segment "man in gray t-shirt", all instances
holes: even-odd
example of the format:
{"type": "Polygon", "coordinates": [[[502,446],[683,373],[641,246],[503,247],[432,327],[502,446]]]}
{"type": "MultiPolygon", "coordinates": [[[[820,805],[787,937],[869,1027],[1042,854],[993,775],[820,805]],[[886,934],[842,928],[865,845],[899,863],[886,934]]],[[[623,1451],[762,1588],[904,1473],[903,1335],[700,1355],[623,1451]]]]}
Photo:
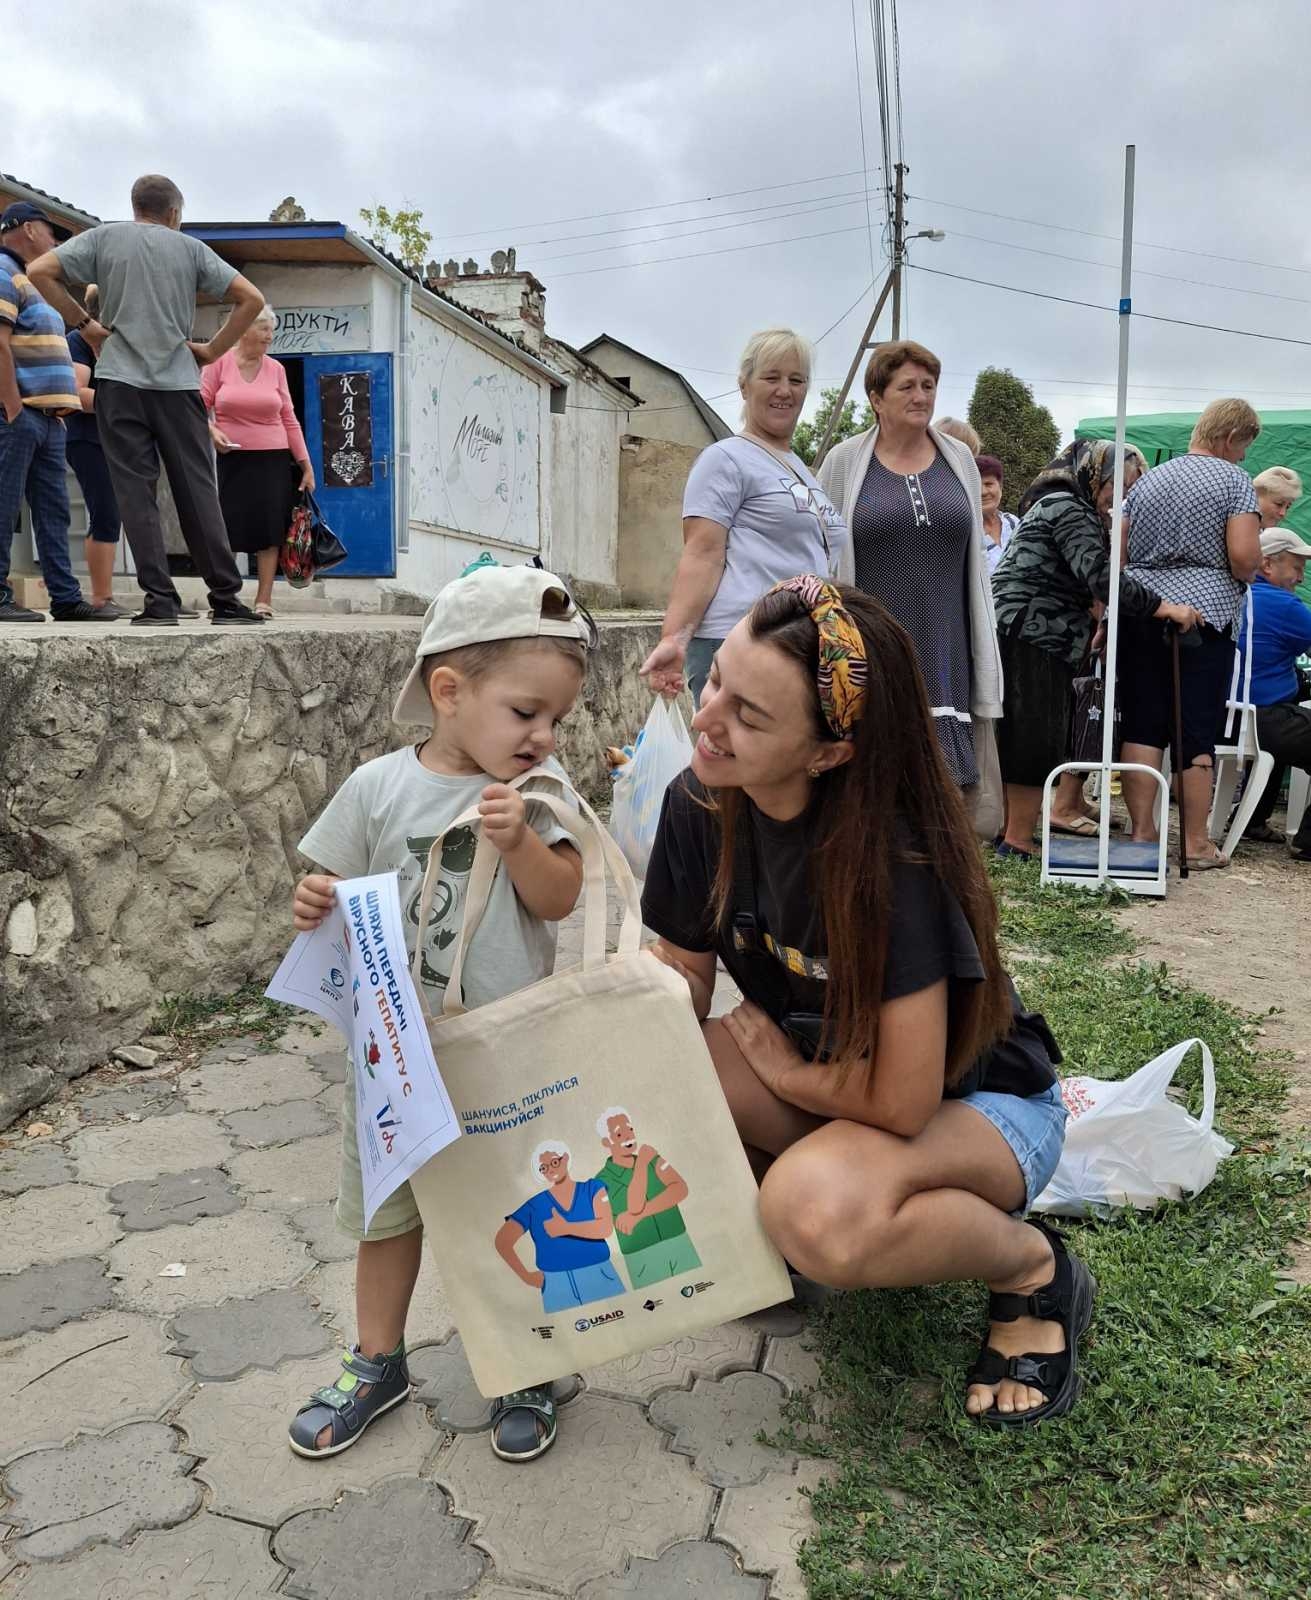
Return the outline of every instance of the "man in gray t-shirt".
{"type": "Polygon", "coordinates": [[[138,180],[132,190],[133,221],[101,224],[33,261],[28,274],[71,329],[80,331],[97,355],[96,413],[99,435],[146,603],[135,625],[176,625],[181,601],[170,575],[156,492],[161,460],[166,471],[187,548],[207,584],[214,624],[253,624],[262,620],[240,602],[241,577],[230,549],[219,503],[206,415],[200,396],[200,370],[234,345],[265,304],[261,292],[203,243],[180,232],[183,196],[169,179],[152,174],[138,180]],[[198,293],[235,304],[224,327],[207,343],[192,342],[191,333],[198,293]],[[87,315],[65,284],[99,284],[100,321],[87,315]]]}

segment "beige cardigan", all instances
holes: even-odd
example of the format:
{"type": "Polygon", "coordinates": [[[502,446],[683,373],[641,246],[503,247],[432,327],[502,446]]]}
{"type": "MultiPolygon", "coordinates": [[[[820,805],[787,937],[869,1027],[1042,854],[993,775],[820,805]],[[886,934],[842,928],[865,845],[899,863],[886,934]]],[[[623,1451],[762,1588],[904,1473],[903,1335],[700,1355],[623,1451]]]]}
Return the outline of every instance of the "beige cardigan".
{"type": "MultiPolygon", "coordinates": [[[[998,719],[1002,714],[1002,667],[997,639],[990,576],[986,562],[979,473],[968,447],[930,427],[929,433],[941,455],[966,490],[970,500],[974,532],[967,554],[968,625],[971,653],[970,712],[975,718],[998,719]]],[[[871,463],[877,434],[877,426],[842,442],[827,455],[817,475],[820,485],[843,516],[848,532],[839,563],[838,580],[854,585],[854,547],[852,537],[855,504],[871,463]]]]}

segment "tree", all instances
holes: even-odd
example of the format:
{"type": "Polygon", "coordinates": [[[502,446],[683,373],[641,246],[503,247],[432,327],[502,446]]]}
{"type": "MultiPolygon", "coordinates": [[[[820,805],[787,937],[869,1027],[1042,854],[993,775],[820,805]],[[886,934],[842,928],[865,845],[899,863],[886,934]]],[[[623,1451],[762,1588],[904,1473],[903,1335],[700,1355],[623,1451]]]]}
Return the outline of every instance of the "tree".
{"type": "MultiPolygon", "coordinates": [[[[792,448],[809,465],[813,463],[839,394],[837,386],[824,389],[821,394],[821,404],[813,420],[801,422],[796,429],[792,448]]],[[[830,447],[870,427],[873,421],[870,409],[866,404],[858,418],[855,401],[849,398],[844,405],[830,447]]]]}
{"type": "Polygon", "coordinates": [[[423,211],[416,209],[391,211],[386,206],[378,205],[372,208],[361,208],[359,214],[369,232],[370,241],[379,248],[397,256],[411,270],[418,272],[424,267],[433,235],[423,228],[423,211]]]}
{"type": "Polygon", "coordinates": [[[1004,506],[1012,511],[1035,476],[1058,452],[1060,431],[1047,408],[1035,402],[1032,389],[1008,369],[989,367],[979,371],[967,417],[983,441],[983,451],[1001,460],[1005,470],[1004,506]]]}

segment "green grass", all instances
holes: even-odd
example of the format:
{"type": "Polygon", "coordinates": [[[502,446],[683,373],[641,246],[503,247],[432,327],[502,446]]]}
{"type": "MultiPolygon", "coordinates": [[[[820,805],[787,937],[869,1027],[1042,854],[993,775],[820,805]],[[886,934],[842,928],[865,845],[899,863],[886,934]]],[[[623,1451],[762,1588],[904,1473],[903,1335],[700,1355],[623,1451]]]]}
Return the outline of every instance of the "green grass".
{"type": "MultiPolygon", "coordinates": [[[[984,1294],[979,1285],[836,1296],[816,1326],[834,1420],[824,1447],[838,1474],[813,1497],[816,1528],[801,1557],[813,1600],[940,1596],[950,1600],[1180,1600],[1246,1595],[1304,1600],[1311,1588],[1311,1301],[1282,1271],[1290,1242],[1307,1232],[1311,1149],[1275,1143],[1275,1116],[1285,1095],[1283,1066],[1261,1052],[1256,1019],[1191,988],[1160,967],[1125,960],[1133,943],[1114,923],[1107,898],[1038,888],[1035,871],[1005,864],[996,876],[1006,941],[1026,953],[1013,969],[1027,1004],[1045,1011],[1067,1054],[1065,1070],[1120,1077],[1184,1036],[1204,1036],[1216,1057],[1220,1127],[1240,1147],[1202,1196],[1181,1204],[1069,1227],[1073,1246],[1098,1277],[1102,1292],[1083,1365],[1087,1388],[1072,1418],[1030,1433],[1000,1434],[975,1425],[962,1413],[961,1380],[983,1330],[984,1294]]],[[[1198,1072],[1192,1064],[1180,1078],[1196,1110],[1198,1072]]]]}
{"type": "Polygon", "coordinates": [[[291,1021],[301,1015],[295,1009],[265,998],[263,982],[256,980],[226,994],[200,996],[189,994],[164,996],[150,1024],[150,1032],[171,1035],[184,1050],[203,1047],[229,1036],[252,1037],[266,1050],[273,1049],[291,1021]]]}

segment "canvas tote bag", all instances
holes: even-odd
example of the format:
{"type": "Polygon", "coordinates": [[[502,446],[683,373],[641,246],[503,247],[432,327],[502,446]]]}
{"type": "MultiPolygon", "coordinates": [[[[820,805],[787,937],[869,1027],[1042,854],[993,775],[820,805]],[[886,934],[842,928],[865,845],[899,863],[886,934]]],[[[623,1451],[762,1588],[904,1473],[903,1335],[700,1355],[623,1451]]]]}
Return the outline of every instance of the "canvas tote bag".
{"type": "MultiPolygon", "coordinates": [[[[501,861],[492,843],[480,837],[466,892],[465,913],[441,1016],[429,1020],[431,1044],[465,1134],[412,1176],[411,1185],[475,1380],[484,1396],[499,1395],[635,1353],[782,1301],[792,1293],[785,1266],[759,1223],[758,1192],[682,978],[642,950],[637,884],[622,854],[586,803],[566,789],[571,805],[534,789],[530,802],[546,806],[577,839],[585,868],[582,964],[467,1013],[460,1006],[462,967],[501,861]],[[623,904],[616,952],[607,955],[607,870],[623,904]]],[[[420,902],[419,927],[424,929],[439,873],[442,841],[432,844],[420,902]]],[[[476,809],[453,821],[451,828],[477,824],[476,809]]],[[[537,770],[515,781],[514,788],[550,776],[537,770]]]]}

